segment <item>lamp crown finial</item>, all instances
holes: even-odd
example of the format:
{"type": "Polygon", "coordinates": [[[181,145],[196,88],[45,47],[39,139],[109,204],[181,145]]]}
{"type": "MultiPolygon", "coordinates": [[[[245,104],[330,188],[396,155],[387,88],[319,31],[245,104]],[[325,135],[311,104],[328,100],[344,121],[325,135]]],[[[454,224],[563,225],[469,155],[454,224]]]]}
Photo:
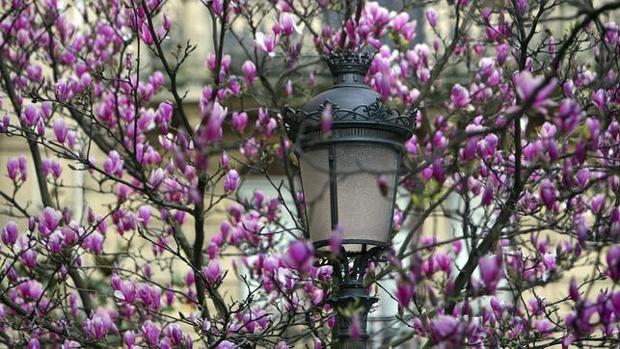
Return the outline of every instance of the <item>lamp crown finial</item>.
{"type": "Polygon", "coordinates": [[[360,52],[352,50],[345,50],[347,51],[334,52],[324,55],[323,58],[327,64],[333,76],[335,77],[346,74],[352,74],[365,76],[369,70],[373,57],[373,56],[366,52],[360,52]]]}

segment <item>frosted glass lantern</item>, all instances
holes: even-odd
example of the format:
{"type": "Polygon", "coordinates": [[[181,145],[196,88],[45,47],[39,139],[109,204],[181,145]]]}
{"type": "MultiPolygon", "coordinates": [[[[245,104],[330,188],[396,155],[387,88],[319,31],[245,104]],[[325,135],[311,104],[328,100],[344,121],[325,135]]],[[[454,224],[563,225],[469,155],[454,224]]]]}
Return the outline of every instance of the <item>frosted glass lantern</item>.
{"type": "Polygon", "coordinates": [[[325,58],[334,78],[334,87],[318,95],[300,110],[284,108],[285,123],[290,137],[295,140],[306,206],[306,219],[309,236],[317,248],[326,248],[329,244],[331,233],[338,227],[342,233],[342,244],[348,252],[363,249],[366,245],[385,246],[389,243],[400,162],[404,142],[412,136],[412,124],[411,119],[386,106],[379,95],[362,82],[371,62],[370,55],[350,52],[330,54],[325,58]],[[321,120],[326,113],[331,114],[332,124],[328,132],[322,132],[321,120]]]}

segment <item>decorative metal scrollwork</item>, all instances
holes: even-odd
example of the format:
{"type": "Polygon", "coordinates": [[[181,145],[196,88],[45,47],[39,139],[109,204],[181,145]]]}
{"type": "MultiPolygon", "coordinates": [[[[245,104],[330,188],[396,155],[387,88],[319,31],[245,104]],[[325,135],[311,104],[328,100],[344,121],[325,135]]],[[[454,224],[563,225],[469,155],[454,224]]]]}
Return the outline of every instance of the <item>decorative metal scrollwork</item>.
{"type": "Polygon", "coordinates": [[[402,116],[396,109],[386,106],[379,97],[373,103],[366,105],[361,105],[351,109],[342,108],[326,99],[315,111],[308,113],[302,110],[298,110],[287,106],[281,110],[285,120],[285,126],[290,139],[296,139],[300,132],[304,132],[316,129],[320,127],[322,116],[326,108],[331,107],[331,117],[334,124],[342,122],[368,122],[376,125],[381,124],[397,126],[413,131],[414,122],[411,113],[402,116]]]}
{"type": "Polygon", "coordinates": [[[364,52],[357,52],[350,50],[342,52],[335,52],[322,56],[323,60],[326,62],[334,76],[342,74],[355,74],[366,75],[375,54],[371,54],[364,52]]]}

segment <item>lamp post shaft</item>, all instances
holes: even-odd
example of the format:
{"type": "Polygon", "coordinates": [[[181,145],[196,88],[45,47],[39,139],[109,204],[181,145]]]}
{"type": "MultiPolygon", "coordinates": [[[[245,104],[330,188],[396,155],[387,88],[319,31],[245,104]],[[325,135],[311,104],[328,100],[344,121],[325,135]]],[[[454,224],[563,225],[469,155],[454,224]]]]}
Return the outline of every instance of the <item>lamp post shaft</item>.
{"type": "Polygon", "coordinates": [[[378,299],[374,297],[370,297],[367,290],[360,283],[354,283],[344,282],[339,284],[333,303],[335,307],[336,317],[336,321],[332,333],[333,347],[337,349],[365,349],[370,348],[370,341],[367,330],[368,321],[367,323],[368,314],[372,306],[378,299]],[[352,332],[352,326],[356,326],[359,328],[352,332]]]}

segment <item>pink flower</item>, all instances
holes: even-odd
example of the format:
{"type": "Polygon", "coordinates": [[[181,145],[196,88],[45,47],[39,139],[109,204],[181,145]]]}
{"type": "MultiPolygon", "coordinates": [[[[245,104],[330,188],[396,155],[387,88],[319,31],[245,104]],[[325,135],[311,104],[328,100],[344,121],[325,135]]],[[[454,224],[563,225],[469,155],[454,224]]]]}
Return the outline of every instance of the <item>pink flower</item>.
{"type": "Polygon", "coordinates": [[[136,299],[136,291],[135,282],[128,280],[123,280],[120,284],[119,289],[114,292],[115,296],[120,299],[130,304],[132,304],[136,299]]]}
{"type": "Polygon", "coordinates": [[[517,0],[516,2],[518,11],[521,16],[525,15],[527,8],[528,3],[526,2],[529,0],[517,0]]]}
{"type": "Polygon", "coordinates": [[[156,188],[164,181],[165,177],[165,173],[163,169],[162,168],[152,169],[149,179],[148,183],[152,188],[156,188]]]}
{"type": "Polygon", "coordinates": [[[544,319],[536,319],[538,320],[534,320],[534,327],[538,333],[544,336],[550,334],[555,327],[556,326],[549,321],[550,320],[544,319]]]}
{"type": "Polygon", "coordinates": [[[28,268],[30,269],[34,269],[37,265],[37,252],[32,249],[28,249],[21,254],[20,259],[23,264],[28,268]]]}
{"type": "MultiPolygon", "coordinates": [[[[7,165],[6,165],[8,177],[13,181],[17,181],[18,175],[21,171],[22,166],[21,166],[20,162],[23,157],[25,163],[25,157],[21,156],[19,157],[21,158],[9,158],[7,161],[7,165]]],[[[22,171],[22,180],[25,180],[24,176],[22,171]]],[[[24,166],[23,166],[24,169],[26,167],[24,166]]]]}
{"type": "Polygon", "coordinates": [[[607,253],[606,258],[607,265],[608,269],[607,273],[614,282],[618,282],[620,279],[620,245],[613,245],[607,253]]]}
{"type": "Polygon", "coordinates": [[[164,331],[165,336],[169,338],[173,345],[174,346],[178,346],[182,344],[183,338],[183,332],[181,328],[178,324],[173,323],[166,327],[164,331]]]}
{"type": "Polygon", "coordinates": [[[291,80],[290,79],[286,81],[285,88],[285,94],[288,96],[292,96],[293,94],[293,85],[291,80]]]}
{"type": "Polygon", "coordinates": [[[168,133],[168,125],[172,119],[173,109],[174,109],[171,103],[167,101],[160,103],[157,112],[155,119],[156,123],[159,125],[162,134],[168,133]]]}
{"type": "Polygon", "coordinates": [[[238,187],[240,178],[238,173],[236,170],[232,169],[227,174],[224,183],[224,190],[227,194],[228,193],[235,191],[238,187]]]}
{"type": "Polygon", "coordinates": [[[159,343],[159,338],[161,333],[161,329],[154,323],[150,320],[148,320],[141,326],[141,334],[145,342],[150,345],[155,346],[159,343]]]}
{"type": "Polygon", "coordinates": [[[104,239],[103,235],[97,231],[95,231],[89,235],[83,240],[82,245],[83,248],[97,255],[102,253],[103,249],[103,245],[104,239]]]}
{"type": "Polygon", "coordinates": [[[216,55],[213,53],[209,53],[207,57],[206,66],[208,70],[213,71],[216,69],[216,55]]]}
{"type": "Polygon", "coordinates": [[[84,331],[91,337],[96,339],[100,339],[105,337],[111,332],[115,332],[118,330],[112,321],[110,315],[106,311],[102,309],[98,309],[95,314],[93,314],[91,318],[86,320],[84,324],[84,331]]]}
{"type": "MultiPolygon", "coordinates": [[[[146,305],[150,310],[155,311],[159,311],[161,304],[161,289],[156,285],[149,285],[145,283],[140,283],[137,287],[137,291],[140,301],[146,305]]],[[[145,276],[150,277],[151,272],[148,264],[145,268],[145,276]]]]}
{"type": "Polygon", "coordinates": [[[31,127],[35,125],[39,119],[39,112],[37,108],[32,104],[28,104],[22,112],[22,119],[27,125],[31,127]]]}
{"type": "Polygon", "coordinates": [[[208,262],[207,266],[203,267],[202,272],[208,284],[212,286],[215,286],[222,276],[222,271],[219,262],[213,259],[208,262]]]}
{"type": "Polygon", "coordinates": [[[154,42],[150,29],[147,22],[142,22],[140,30],[140,37],[145,44],[148,45],[152,45],[154,42]]]}
{"type": "Polygon", "coordinates": [[[400,306],[404,308],[407,308],[413,298],[414,294],[414,288],[412,284],[406,280],[403,280],[399,278],[399,280],[397,283],[396,293],[396,297],[400,306]]]}
{"type": "Polygon", "coordinates": [[[299,240],[291,243],[289,247],[288,251],[284,258],[288,266],[301,272],[305,272],[309,270],[312,265],[314,261],[314,249],[312,245],[306,240],[299,240]]]}
{"type": "Polygon", "coordinates": [[[4,227],[2,234],[2,242],[8,246],[12,246],[17,240],[17,239],[19,232],[18,227],[16,223],[12,221],[9,221],[4,227]]]}
{"type": "Polygon", "coordinates": [[[547,99],[556,87],[556,81],[552,80],[541,88],[541,87],[545,80],[544,76],[540,76],[534,77],[529,71],[525,70],[520,72],[514,73],[513,80],[517,94],[524,102],[533,98],[532,107],[544,111],[544,105],[548,103],[547,99]],[[540,88],[540,91],[536,91],[540,88]],[[535,96],[534,93],[538,93],[535,96]]]}
{"type": "Polygon", "coordinates": [[[566,98],[561,101],[559,108],[558,113],[554,120],[555,125],[559,128],[561,132],[568,134],[575,130],[581,120],[581,109],[578,103],[574,100],[570,98],[566,98]]]}
{"type": "Polygon", "coordinates": [[[266,35],[261,32],[257,32],[255,42],[256,46],[262,51],[266,53],[271,57],[275,56],[275,52],[274,52],[279,40],[278,36],[266,35]]]}
{"type": "Polygon", "coordinates": [[[111,176],[115,176],[120,177],[123,175],[123,169],[124,161],[120,157],[119,153],[113,149],[108,155],[108,158],[104,161],[103,166],[105,173],[111,176]]]}
{"type": "Polygon", "coordinates": [[[132,349],[134,347],[136,340],[136,334],[132,330],[128,330],[124,332],[123,337],[123,341],[125,345],[128,349],[132,349]]]}
{"type": "Polygon", "coordinates": [[[223,151],[220,156],[220,164],[223,169],[227,169],[228,170],[230,166],[230,162],[228,154],[226,151],[223,151]]]}
{"type": "Polygon", "coordinates": [[[282,12],[279,17],[278,22],[274,26],[272,30],[277,35],[281,34],[286,36],[291,35],[295,31],[299,32],[299,28],[297,26],[293,17],[290,13],[286,12],[282,12]]]}
{"type": "Polygon", "coordinates": [[[232,342],[227,340],[223,340],[225,341],[220,342],[217,347],[216,349],[235,349],[239,347],[232,342]]]}
{"type": "Polygon", "coordinates": [[[203,134],[207,143],[213,143],[218,141],[222,138],[223,132],[221,126],[224,120],[227,113],[227,108],[223,108],[218,102],[214,102],[207,115],[208,119],[206,127],[206,131],[203,134]]]}
{"type": "Polygon", "coordinates": [[[496,47],[496,53],[497,61],[499,65],[503,65],[506,61],[509,53],[510,51],[510,46],[504,43],[500,44],[496,47]]]}
{"type": "Polygon", "coordinates": [[[63,233],[59,230],[55,230],[49,237],[46,245],[49,251],[53,254],[55,254],[60,253],[63,247],[63,242],[64,238],[63,233]]]}
{"type": "Polygon", "coordinates": [[[480,258],[479,264],[481,277],[484,284],[487,292],[493,292],[495,289],[503,273],[502,268],[502,260],[501,255],[491,255],[480,258]]]}
{"type": "Polygon", "coordinates": [[[252,86],[257,76],[257,72],[256,67],[253,62],[248,60],[242,65],[242,71],[244,75],[246,83],[250,86],[252,86]]]}
{"type": "Polygon", "coordinates": [[[465,108],[469,106],[470,102],[470,98],[469,91],[465,88],[459,84],[455,84],[451,91],[451,98],[452,104],[454,108],[465,108]]]}
{"type": "Polygon", "coordinates": [[[140,220],[144,226],[148,226],[149,223],[151,218],[151,207],[147,205],[142,205],[138,210],[138,216],[140,220]]]}
{"type": "Polygon", "coordinates": [[[405,12],[402,12],[393,17],[390,24],[394,31],[401,34],[404,40],[408,42],[412,40],[415,36],[415,29],[416,21],[409,22],[409,14],[405,12]]]}
{"type": "Polygon", "coordinates": [[[435,9],[431,8],[428,8],[425,13],[425,14],[430,26],[434,28],[436,27],[438,18],[438,14],[435,9]]]}
{"type": "Polygon", "coordinates": [[[598,90],[592,93],[592,101],[600,111],[606,109],[607,105],[607,96],[605,90],[601,89],[598,89],[598,90]]]}
{"type": "Polygon", "coordinates": [[[27,348],[30,349],[40,349],[40,343],[38,339],[39,338],[33,337],[28,342],[27,348]]]}
{"type": "Polygon", "coordinates": [[[542,182],[540,188],[540,198],[544,205],[550,210],[554,207],[557,197],[555,185],[550,180],[545,178],[542,182]]]}
{"type": "Polygon", "coordinates": [[[1,122],[0,123],[0,132],[6,132],[8,129],[10,125],[10,118],[8,114],[4,115],[1,122]]]}
{"type": "Polygon", "coordinates": [[[46,207],[43,212],[39,220],[39,231],[42,235],[47,236],[51,234],[59,225],[62,218],[62,213],[50,207],[46,207]]]}
{"type": "Polygon", "coordinates": [[[57,141],[60,143],[64,143],[67,136],[67,126],[63,118],[57,118],[53,126],[54,133],[57,141]]]}
{"type": "Polygon", "coordinates": [[[341,252],[343,236],[343,230],[341,226],[337,225],[331,233],[329,241],[330,251],[330,252],[334,254],[338,254],[341,252]]]}
{"type": "Polygon", "coordinates": [[[579,287],[577,284],[577,280],[573,277],[572,276],[569,285],[569,295],[571,299],[575,302],[578,302],[581,298],[581,296],[579,291],[579,287]]]}
{"type": "Polygon", "coordinates": [[[455,255],[458,256],[462,250],[462,241],[460,240],[458,240],[453,242],[452,247],[455,255]]]}
{"type": "Polygon", "coordinates": [[[60,177],[62,171],[62,167],[58,161],[48,159],[44,159],[42,163],[42,168],[43,172],[47,177],[50,173],[56,178],[60,177]]]}
{"type": "Polygon", "coordinates": [[[18,288],[22,296],[27,299],[34,300],[38,300],[42,297],[43,293],[43,287],[39,281],[33,280],[29,280],[20,284],[18,288]]]}
{"type": "Polygon", "coordinates": [[[431,321],[430,326],[431,334],[433,338],[437,341],[441,341],[446,339],[450,337],[457,332],[459,325],[459,320],[452,316],[446,315],[439,315],[431,321]]]}
{"type": "Polygon", "coordinates": [[[332,107],[331,104],[326,104],[321,114],[321,132],[328,134],[330,133],[333,125],[332,111],[332,107]]]}
{"type": "Polygon", "coordinates": [[[62,81],[58,81],[55,85],[55,95],[57,99],[61,102],[65,102],[69,100],[74,94],[71,90],[69,84],[65,81],[60,80],[62,81]]]}
{"type": "Polygon", "coordinates": [[[591,202],[591,206],[592,212],[596,215],[598,215],[604,209],[605,203],[605,195],[603,194],[598,194],[593,198],[591,202]]]}
{"type": "Polygon", "coordinates": [[[574,97],[575,87],[574,81],[572,79],[568,79],[567,81],[563,83],[562,87],[564,95],[571,98],[574,97]]]}
{"type": "Polygon", "coordinates": [[[312,291],[311,298],[313,304],[316,305],[320,304],[324,299],[325,293],[322,289],[318,288],[317,288],[312,291]]]}
{"type": "Polygon", "coordinates": [[[238,132],[242,134],[247,124],[248,118],[247,113],[245,112],[237,113],[239,112],[234,112],[232,115],[232,122],[233,128],[238,132]]]}
{"type": "Polygon", "coordinates": [[[213,11],[217,16],[222,17],[223,13],[224,5],[223,0],[212,0],[211,4],[210,5],[213,11]]]}

